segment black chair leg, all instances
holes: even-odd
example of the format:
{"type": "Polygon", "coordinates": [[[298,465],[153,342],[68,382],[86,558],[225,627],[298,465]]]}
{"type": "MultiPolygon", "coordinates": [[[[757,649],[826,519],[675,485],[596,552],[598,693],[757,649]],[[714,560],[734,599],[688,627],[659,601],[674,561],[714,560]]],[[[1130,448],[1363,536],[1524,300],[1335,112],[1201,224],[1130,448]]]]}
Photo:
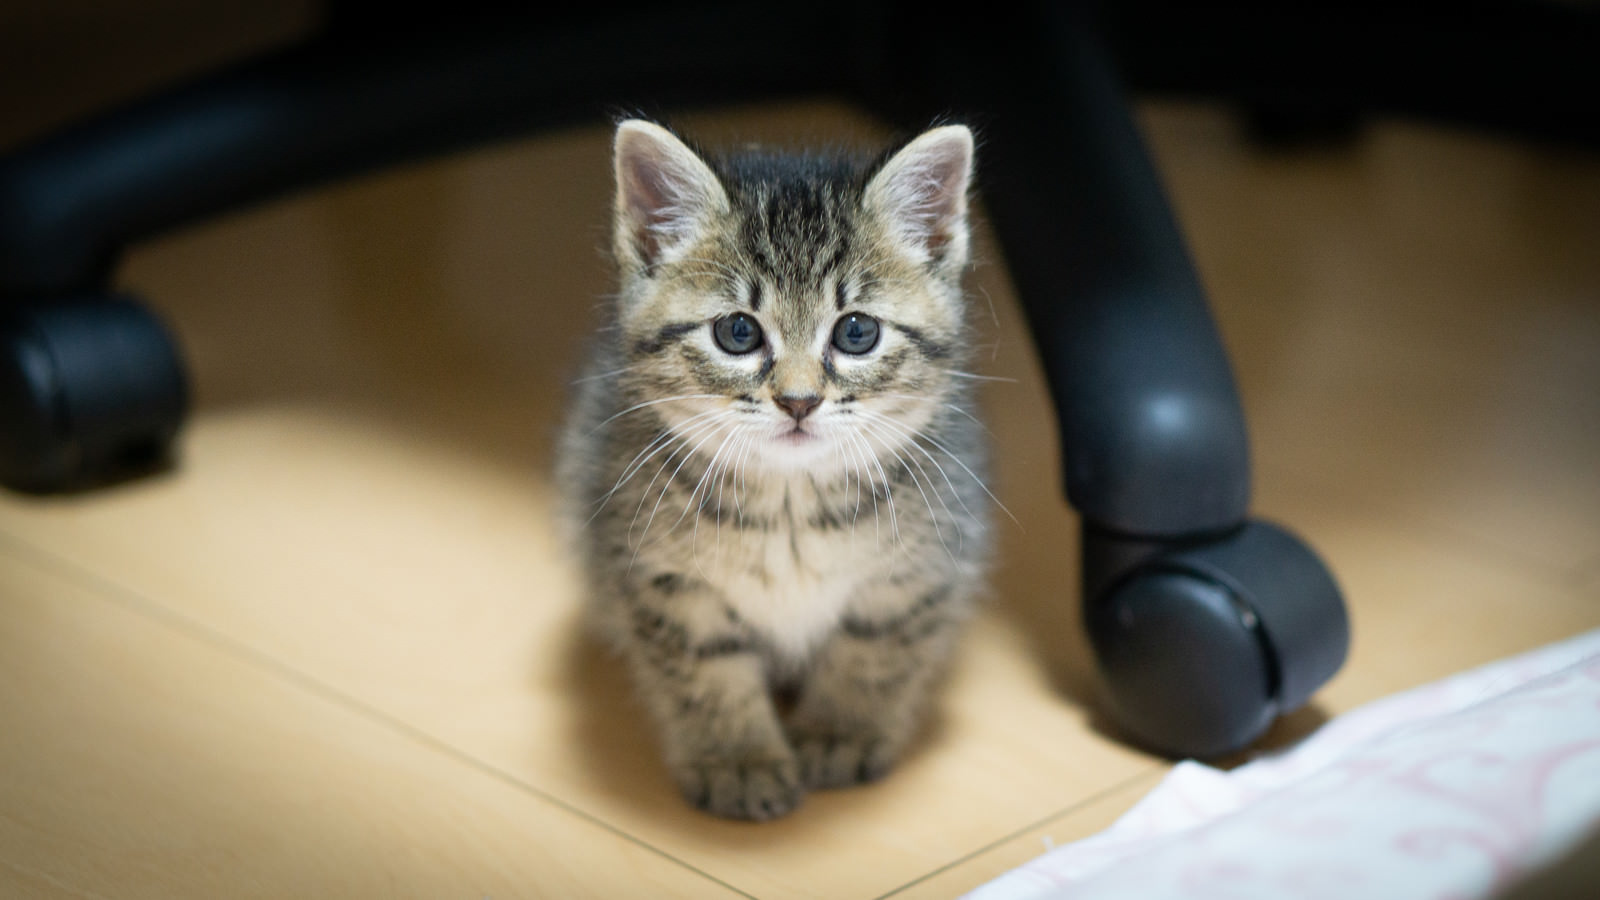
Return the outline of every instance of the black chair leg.
{"type": "Polygon", "coordinates": [[[1277,715],[1302,705],[1341,666],[1349,640],[1343,599],[1326,569],[1303,543],[1277,526],[1249,521],[1249,444],[1235,382],[1194,269],[1107,55],[1074,3],[993,17],[973,39],[978,49],[943,87],[984,113],[984,196],[1034,336],[1057,408],[1068,499],[1083,516],[1084,617],[1117,717],[1138,741],[1173,756],[1214,756],[1238,749],[1258,737],[1277,715]]]}

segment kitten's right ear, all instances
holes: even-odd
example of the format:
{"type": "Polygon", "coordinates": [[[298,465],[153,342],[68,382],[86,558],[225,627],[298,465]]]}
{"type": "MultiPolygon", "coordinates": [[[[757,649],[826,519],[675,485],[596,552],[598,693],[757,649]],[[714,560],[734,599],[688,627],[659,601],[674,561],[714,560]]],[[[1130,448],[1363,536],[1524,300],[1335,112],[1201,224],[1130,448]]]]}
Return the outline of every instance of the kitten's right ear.
{"type": "Polygon", "coordinates": [[[613,148],[616,185],[614,244],[620,260],[648,270],[684,251],[711,216],[729,209],[729,200],[717,176],[692,149],[663,127],[642,120],[626,120],[618,127],[613,148]]]}
{"type": "Polygon", "coordinates": [[[889,158],[866,185],[865,202],[880,214],[894,240],[920,263],[930,261],[959,270],[967,262],[967,195],[974,151],[972,134],[966,126],[948,125],[926,131],[889,158]]]}

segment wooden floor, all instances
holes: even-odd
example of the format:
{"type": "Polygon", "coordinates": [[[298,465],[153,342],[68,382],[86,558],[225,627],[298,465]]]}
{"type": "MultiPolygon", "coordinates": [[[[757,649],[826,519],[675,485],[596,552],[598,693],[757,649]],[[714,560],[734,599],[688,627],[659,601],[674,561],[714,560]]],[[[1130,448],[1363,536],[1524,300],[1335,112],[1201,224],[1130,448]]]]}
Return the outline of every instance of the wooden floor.
{"type": "MultiPolygon", "coordinates": [[[[582,338],[609,285],[604,260],[608,132],[598,127],[497,147],[348,183],[227,217],[138,248],[118,275],[174,324],[191,362],[198,404],[174,471],[100,492],[43,499],[0,494],[0,894],[9,897],[950,897],[1048,848],[1102,829],[1154,784],[1166,764],[1118,743],[1103,722],[1077,616],[1075,519],[1060,499],[1053,419],[998,251],[985,236],[972,289],[986,350],[987,409],[999,447],[998,493],[1021,524],[1005,526],[994,601],[975,625],[923,741],[891,778],[870,788],[813,795],[787,820],[760,826],[718,822],[686,807],[671,787],[618,670],[577,634],[574,572],[551,536],[550,442],[582,338]]],[[[1161,105],[1141,111],[1237,366],[1254,436],[1258,511],[1305,534],[1332,566],[1351,603],[1355,642],[1345,671],[1270,740],[1281,741],[1359,703],[1600,624],[1600,162],[1417,126],[1384,125],[1350,148],[1274,156],[1253,150],[1219,110],[1161,105]]],[[[837,106],[799,104],[683,120],[706,140],[874,138],[873,123],[837,106]]]]}

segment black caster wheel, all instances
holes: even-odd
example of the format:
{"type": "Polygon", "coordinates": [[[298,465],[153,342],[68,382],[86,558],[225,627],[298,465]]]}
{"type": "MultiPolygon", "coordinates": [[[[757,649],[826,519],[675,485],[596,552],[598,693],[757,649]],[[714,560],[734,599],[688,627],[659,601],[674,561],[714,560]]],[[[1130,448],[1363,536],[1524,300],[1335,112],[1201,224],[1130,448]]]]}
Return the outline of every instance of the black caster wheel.
{"type": "MultiPolygon", "coordinates": [[[[1218,541],[1121,556],[1132,561],[1090,595],[1085,608],[1087,628],[1099,668],[1118,721],[1136,741],[1173,758],[1211,758],[1238,750],[1259,737],[1278,716],[1301,707],[1342,666],[1349,644],[1348,618],[1339,590],[1325,566],[1300,540],[1274,525],[1252,521],[1218,541]]],[[[1117,556],[1116,538],[1089,536],[1085,553],[1117,556]]]]}
{"type": "Polygon", "coordinates": [[[148,467],[164,459],[186,413],[188,393],[183,367],[168,332],[152,314],[126,297],[89,297],[45,303],[0,305],[0,484],[30,493],[56,491],[113,479],[119,474],[148,467]]]}

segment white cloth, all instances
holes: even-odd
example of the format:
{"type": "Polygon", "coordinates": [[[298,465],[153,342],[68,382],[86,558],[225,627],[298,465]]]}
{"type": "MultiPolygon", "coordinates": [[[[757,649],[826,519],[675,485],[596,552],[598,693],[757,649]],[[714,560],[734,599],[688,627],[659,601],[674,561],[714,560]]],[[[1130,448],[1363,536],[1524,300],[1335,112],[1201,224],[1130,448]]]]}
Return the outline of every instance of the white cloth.
{"type": "Polygon", "coordinates": [[[967,895],[978,900],[1053,898],[1231,898],[1479,898],[1565,849],[1600,821],[1600,634],[1599,630],[1377,701],[1338,717],[1297,745],[1225,773],[1190,761],[1177,765],[1156,789],[1104,833],[1055,849],[967,895]]]}

